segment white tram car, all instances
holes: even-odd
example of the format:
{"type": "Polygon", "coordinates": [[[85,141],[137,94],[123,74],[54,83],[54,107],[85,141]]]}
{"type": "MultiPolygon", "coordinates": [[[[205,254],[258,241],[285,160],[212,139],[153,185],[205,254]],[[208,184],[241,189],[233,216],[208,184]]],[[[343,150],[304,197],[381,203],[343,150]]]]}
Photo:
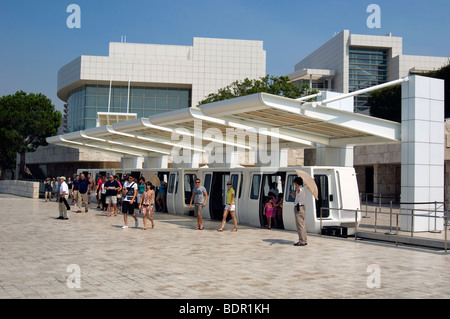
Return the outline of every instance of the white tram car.
{"type": "Polygon", "coordinates": [[[296,230],[294,215],[294,199],[290,194],[294,189],[293,179],[297,176],[295,169],[301,169],[313,176],[318,187],[318,201],[306,190],[306,226],[309,233],[320,233],[321,229],[339,228],[343,229],[354,228],[360,221],[360,200],[355,170],[351,167],[288,167],[282,168],[260,167],[214,168],[205,167],[199,168],[136,169],[79,169],[78,173],[91,173],[97,182],[99,176],[113,174],[118,175],[120,179],[124,173],[130,174],[138,179],[146,171],[150,171],[156,174],[160,179],[167,182],[166,201],[168,213],[175,214],[192,215],[193,211],[189,209],[189,204],[196,178],[200,178],[201,184],[207,189],[208,199],[203,211],[203,219],[222,220],[226,197],[226,181],[231,181],[236,194],[235,197],[236,215],[239,224],[263,228],[266,224],[266,218],[263,214],[263,208],[268,199],[270,190],[282,200],[282,210],[275,222],[275,227],[290,230],[296,230]]]}

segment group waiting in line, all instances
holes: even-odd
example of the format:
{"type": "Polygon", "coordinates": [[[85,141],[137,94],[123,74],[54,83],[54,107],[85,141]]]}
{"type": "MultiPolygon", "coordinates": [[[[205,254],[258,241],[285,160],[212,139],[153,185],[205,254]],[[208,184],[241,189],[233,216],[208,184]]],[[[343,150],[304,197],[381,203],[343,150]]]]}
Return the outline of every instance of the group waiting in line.
{"type": "MultiPolygon", "coordinates": [[[[80,213],[83,205],[87,214],[91,198],[91,192],[96,195],[98,207],[108,212],[108,217],[115,216],[122,210],[124,222],[123,230],[128,228],[128,214],[134,219],[136,229],[140,224],[134,211],[137,207],[143,215],[143,230],[147,230],[147,218],[151,223],[153,229],[155,225],[152,215],[156,205],[158,211],[166,211],[166,201],[167,183],[161,180],[158,190],[158,194],[155,199],[155,187],[150,181],[146,182],[144,177],[139,178],[139,184],[136,183],[132,175],[123,174],[123,180],[119,181],[118,176],[109,175],[106,181],[106,176],[102,176],[97,183],[88,173],[86,177],[83,173],[79,176],[75,174],[73,178],[66,182],[66,178],[62,176],[53,181],[49,178],[44,182],[45,192],[45,201],[50,200],[52,191],[54,191],[59,205],[59,219],[68,220],[67,210],[71,210],[68,203],[69,197],[77,208],[76,213],[80,213]]],[[[294,213],[299,236],[299,240],[295,245],[304,247],[307,243],[305,221],[305,194],[302,186],[304,181],[298,177],[294,180],[295,190],[291,195],[295,198],[294,213]]],[[[197,226],[195,230],[204,230],[202,211],[206,204],[208,197],[206,188],[201,185],[201,181],[197,178],[191,195],[189,208],[194,207],[194,215],[197,219],[197,226]]],[[[276,215],[281,216],[282,204],[282,195],[275,191],[277,186],[273,185],[263,212],[267,219],[269,230],[273,219],[276,224],[276,215]]],[[[231,181],[227,181],[226,205],[224,209],[221,227],[216,230],[222,232],[226,224],[228,213],[232,218],[234,226],[231,231],[237,231],[237,220],[235,214],[235,193],[231,181]]]]}

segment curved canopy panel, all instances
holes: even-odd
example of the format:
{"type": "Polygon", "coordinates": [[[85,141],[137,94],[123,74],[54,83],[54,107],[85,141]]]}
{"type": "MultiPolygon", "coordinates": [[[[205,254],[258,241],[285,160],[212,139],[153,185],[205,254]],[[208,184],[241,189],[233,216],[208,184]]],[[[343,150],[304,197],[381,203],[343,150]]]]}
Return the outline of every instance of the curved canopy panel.
{"type": "Polygon", "coordinates": [[[200,108],[203,114],[213,116],[228,121],[232,121],[259,128],[277,128],[286,139],[306,140],[316,144],[331,146],[338,146],[377,143],[400,142],[401,136],[401,125],[398,123],[360,114],[340,110],[315,103],[304,103],[291,99],[264,93],[260,93],[240,98],[240,101],[228,100],[204,105],[200,108]]]}
{"type": "Polygon", "coordinates": [[[199,108],[187,108],[159,114],[148,118],[138,118],[101,126],[85,130],[48,138],[47,143],[102,152],[125,157],[130,156],[157,157],[171,154],[175,148],[182,148],[197,152],[207,152],[211,143],[243,149],[265,148],[268,144],[260,140],[274,139],[285,147],[310,148],[318,145],[335,146],[399,142],[401,137],[401,124],[325,106],[326,100],[320,104],[291,99],[264,93],[251,95],[203,105],[199,108]]]}

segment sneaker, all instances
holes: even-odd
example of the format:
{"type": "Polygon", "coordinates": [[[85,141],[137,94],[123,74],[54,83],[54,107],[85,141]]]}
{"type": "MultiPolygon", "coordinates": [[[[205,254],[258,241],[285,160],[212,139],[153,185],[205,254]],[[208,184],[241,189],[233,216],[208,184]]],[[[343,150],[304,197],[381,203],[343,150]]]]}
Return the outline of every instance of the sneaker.
{"type": "Polygon", "coordinates": [[[135,225],[136,229],[139,225],[139,222],[136,218],[135,225]]]}
{"type": "Polygon", "coordinates": [[[127,226],[122,226],[122,229],[127,229],[129,227],[127,226]]]}

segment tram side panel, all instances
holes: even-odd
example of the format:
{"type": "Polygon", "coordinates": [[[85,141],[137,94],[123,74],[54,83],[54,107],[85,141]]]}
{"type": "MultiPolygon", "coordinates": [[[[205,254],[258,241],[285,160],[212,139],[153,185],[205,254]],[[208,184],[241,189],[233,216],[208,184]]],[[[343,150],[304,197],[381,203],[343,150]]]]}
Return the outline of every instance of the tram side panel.
{"type": "Polygon", "coordinates": [[[192,195],[192,191],[195,185],[195,180],[198,174],[198,170],[188,169],[190,170],[182,169],[171,169],[168,175],[168,184],[167,189],[166,202],[168,213],[175,214],[188,215],[192,214],[193,210],[189,209],[189,203],[192,195]]]}
{"type": "MultiPolygon", "coordinates": [[[[354,168],[301,167],[303,170],[314,177],[318,190],[318,200],[316,200],[310,191],[306,190],[305,206],[306,212],[305,221],[308,233],[321,233],[321,211],[322,213],[322,228],[331,227],[354,227],[355,219],[355,214],[353,210],[359,209],[360,205],[359,194],[354,168]]],[[[290,194],[294,191],[293,180],[297,175],[293,172],[287,172],[286,181],[286,186],[283,201],[283,217],[284,229],[296,231],[294,208],[294,198],[290,194]]],[[[358,214],[358,223],[360,220],[360,214],[358,214]]]]}

